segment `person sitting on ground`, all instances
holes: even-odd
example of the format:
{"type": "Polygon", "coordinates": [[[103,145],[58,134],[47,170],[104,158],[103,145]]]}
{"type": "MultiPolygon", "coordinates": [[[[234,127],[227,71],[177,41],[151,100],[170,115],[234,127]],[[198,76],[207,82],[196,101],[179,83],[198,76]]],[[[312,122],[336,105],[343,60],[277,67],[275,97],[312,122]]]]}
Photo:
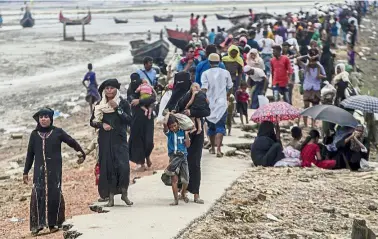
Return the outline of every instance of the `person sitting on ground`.
{"type": "Polygon", "coordinates": [[[243,116],[245,116],[246,122],[247,125],[248,123],[248,109],[249,95],[246,91],[248,86],[246,82],[242,81],[244,82],[241,82],[239,90],[236,91],[236,102],[237,111],[240,115],[241,124],[244,125],[243,116]]]}
{"type": "MultiPolygon", "coordinates": [[[[200,85],[197,83],[193,83],[191,87],[192,95],[190,100],[187,104],[185,108],[186,109],[192,110],[194,109],[199,110],[205,108],[209,108],[209,102],[206,96],[206,95],[201,89],[200,85]]],[[[197,134],[200,134],[202,131],[201,120],[202,119],[198,118],[191,117],[192,121],[193,121],[194,125],[198,124],[198,129],[194,126],[192,131],[190,132],[192,133],[197,131],[197,134]]]]}
{"type": "MultiPolygon", "coordinates": [[[[136,89],[135,93],[140,93],[140,95],[139,99],[147,99],[151,98],[154,93],[154,90],[147,80],[143,79],[142,82],[142,84],[136,89]]],[[[152,105],[148,105],[150,106],[141,106],[141,109],[145,111],[145,116],[148,116],[148,119],[151,119],[151,114],[153,110],[152,105]]],[[[156,93],[155,94],[156,96],[156,93]]]]}
{"type": "Polygon", "coordinates": [[[319,139],[320,139],[320,135],[319,131],[313,129],[309,133],[309,135],[303,143],[301,147],[301,153],[302,167],[312,167],[312,164],[316,165],[317,167],[325,169],[331,169],[335,168],[336,164],[336,160],[322,160],[320,147],[318,143],[319,139]]]}
{"type": "Polygon", "coordinates": [[[360,162],[363,157],[366,161],[369,157],[369,149],[368,151],[369,146],[367,142],[366,137],[364,137],[364,131],[365,129],[363,125],[359,124],[351,135],[344,140],[345,145],[350,147],[347,154],[346,152],[346,156],[349,163],[348,167],[352,170],[358,170],[360,167],[360,162]]]}
{"type": "Polygon", "coordinates": [[[279,161],[273,166],[278,167],[287,167],[285,166],[296,167],[301,166],[300,155],[300,151],[301,145],[300,141],[302,137],[302,130],[298,126],[294,126],[291,130],[292,139],[286,147],[284,148],[283,153],[286,157],[279,161]]]}
{"type": "Polygon", "coordinates": [[[251,157],[253,162],[255,166],[259,166],[270,167],[275,165],[275,163],[279,161],[285,157],[282,151],[283,149],[280,140],[279,134],[276,134],[273,122],[265,121],[260,124],[257,137],[251,147],[251,157]]]}
{"type": "Polygon", "coordinates": [[[301,148],[301,143],[300,141],[302,137],[302,129],[297,126],[295,126],[291,129],[291,133],[292,139],[289,143],[288,145],[297,150],[300,150],[301,148]]]}
{"type": "Polygon", "coordinates": [[[177,120],[171,113],[167,113],[165,117],[164,130],[165,135],[166,133],[168,146],[169,164],[163,173],[171,177],[171,184],[174,197],[174,202],[169,205],[173,206],[178,205],[179,196],[178,193],[178,186],[179,178],[182,185],[181,192],[181,197],[186,203],[190,202],[186,195],[186,191],[189,181],[189,173],[187,157],[187,150],[190,146],[190,140],[188,131],[184,131],[180,128],[177,120]]]}

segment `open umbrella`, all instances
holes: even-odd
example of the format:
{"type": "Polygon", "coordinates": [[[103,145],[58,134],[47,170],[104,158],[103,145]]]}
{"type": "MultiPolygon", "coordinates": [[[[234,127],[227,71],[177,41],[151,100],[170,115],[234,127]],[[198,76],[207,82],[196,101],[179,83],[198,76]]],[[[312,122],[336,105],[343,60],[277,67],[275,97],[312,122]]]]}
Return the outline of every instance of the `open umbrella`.
{"type": "Polygon", "coordinates": [[[264,121],[269,121],[275,123],[282,121],[288,120],[292,120],[300,117],[300,111],[291,105],[285,102],[273,102],[262,106],[255,111],[251,117],[251,120],[257,123],[260,123],[264,121]]]}
{"type": "Polygon", "coordinates": [[[314,119],[319,120],[325,121],[337,124],[341,126],[346,126],[355,128],[358,124],[358,121],[354,118],[352,114],[341,108],[331,105],[317,105],[312,107],[311,107],[304,110],[301,114],[303,116],[308,116],[314,119]]]}
{"type": "Polygon", "coordinates": [[[378,113],[378,98],[376,97],[369,96],[365,95],[355,95],[357,96],[352,96],[346,99],[341,102],[341,105],[348,109],[360,110],[361,111],[365,113],[378,113]]]}

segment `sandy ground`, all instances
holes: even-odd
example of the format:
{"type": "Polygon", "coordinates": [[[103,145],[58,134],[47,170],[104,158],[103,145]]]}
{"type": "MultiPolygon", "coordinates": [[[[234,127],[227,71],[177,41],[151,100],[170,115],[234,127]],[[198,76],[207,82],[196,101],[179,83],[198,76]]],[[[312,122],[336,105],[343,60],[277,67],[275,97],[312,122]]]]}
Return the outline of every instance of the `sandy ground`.
{"type": "MultiPolygon", "coordinates": [[[[0,238],[9,238],[16,239],[29,237],[29,203],[31,191],[31,183],[25,186],[22,182],[22,174],[24,153],[24,146],[20,151],[20,145],[25,145],[19,140],[12,140],[13,147],[9,147],[6,151],[19,153],[11,163],[3,164],[2,169],[13,175],[7,180],[0,180],[0,189],[1,193],[0,198],[0,238]],[[14,217],[21,221],[11,223],[10,219],[14,217]]],[[[86,161],[80,166],[76,164],[76,153],[71,149],[64,145],[63,150],[64,167],[63,170],[63,192],[66,203],[66,217],[69,218],[75,215],[86,214],[91,213],[88,206],[97,200],[98,196],[94,173],[95,160],[93,153],[89,155],[86,161]]],[[[70,121],[64,120],[56,120],[56,127],[62,127],[85,147],[91,140],[92,134],[87,132],[93,132],[89,125],[82,120],[88,118],[90,114],[78,113],[70,117],[70,121]]],[[[153,165],[148,171],[140,172],[134,170],[136,165],[131,162],[131,180],[135,179],[135,183],[139,177],[150,175],[157,170],[164,169],[168,162],[166,154],[166,142],[160,138],[166,137],[158,127],[155,134],[155,147],[152,156],[153,165]]],[[[37,237],[39,238],[62,238],[62,232],[54,234],[37,237]]],[[[6,156],[3,153],[6,150],[1,150],[2,156],[6,156]]],[[[28,176],[32,179],[32,173],[28,176]]],[[[132,192],[130,196],[132,200],[132,192]]]]}

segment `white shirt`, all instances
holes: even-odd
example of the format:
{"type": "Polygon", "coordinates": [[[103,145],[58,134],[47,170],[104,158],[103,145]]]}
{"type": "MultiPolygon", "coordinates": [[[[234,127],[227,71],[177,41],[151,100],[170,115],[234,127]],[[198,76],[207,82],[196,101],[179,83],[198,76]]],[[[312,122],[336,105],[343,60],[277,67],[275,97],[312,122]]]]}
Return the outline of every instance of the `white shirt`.
{"type": "Polygon", "coordinates": [[[266,77],[266,76],[265,72],[262,69],[258,68],[253,68],[255,67],[251,68],[254,70],[254,74],[250,75],[252,74],[247,75],[254,81],[259,82],[263,81],[266,77]]]}
{"type": "Polygon", "coordinates": [[[296,38],[291,38],[286,41],[288,43],[293,47],[296,52],[300,51],[299,50],[299,46],[296,38]]]}
{"type": "Polygon", "coordinates": [[[275,35],[275,43],[278,45],[282,45],[283,43],[283,37],[279,36],[280,35],[275,35]]]}
{"type": "Polygon", "coordinates": [[[211,122],[215,124],[219,122],[219,121],[223,116],[227,110],[228,105],[227,96],[227,91],[233,87],[232,79],[229,71],[216,67],[217,68],[212,68],[204,72],[201,77],[202,88],[207,90],[206,94],[209,101],[209,106],[211,113],[206,119],[211,122]]]}
{"type": "Polygon", "coordinates": [[[348,23],[352,23],[350,22],[354,21],[354,25],[355,25],[357,32],[358,30],[358,22],[356,18],[355,17],[351,17],[348,19],[348,23]]]}
{"type": "Polygon", "coordinates": [[[271,39],[269,38],[264,38],[258,41],[259,46],[263,49],[262,50],[261,53],[264,54],[272,54],[273,52],[272,46],[276,43],[271,39]],[[265,41],[265,45],[263,48],[263,41],[265,41]]]}

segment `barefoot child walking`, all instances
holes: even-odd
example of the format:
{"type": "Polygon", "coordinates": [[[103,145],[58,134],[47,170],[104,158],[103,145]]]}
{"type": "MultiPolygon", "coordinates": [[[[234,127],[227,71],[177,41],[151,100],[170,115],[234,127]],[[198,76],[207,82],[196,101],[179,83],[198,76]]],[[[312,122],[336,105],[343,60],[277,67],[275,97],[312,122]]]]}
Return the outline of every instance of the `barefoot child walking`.
{"type": "Polygon", "coordinates": [[[178,205],[179,196],[178,195],[178,186],[179,180],[182,185],[181,192],[181,198],[187,203],[190,201],[186,195],[186,191],[189,181],[189,172],[187,158],[187,149],[190,145],[189,132],[184,130],[180,129],[178,122],[174,115],[169,113],[165,116],[164,127],[164,133],[166,134],[167,138],[169,160],[169,164],[163,173],[171,177],[171,184],[174,197],[174,202],[169,205],[173,206],[178,205]]]}

